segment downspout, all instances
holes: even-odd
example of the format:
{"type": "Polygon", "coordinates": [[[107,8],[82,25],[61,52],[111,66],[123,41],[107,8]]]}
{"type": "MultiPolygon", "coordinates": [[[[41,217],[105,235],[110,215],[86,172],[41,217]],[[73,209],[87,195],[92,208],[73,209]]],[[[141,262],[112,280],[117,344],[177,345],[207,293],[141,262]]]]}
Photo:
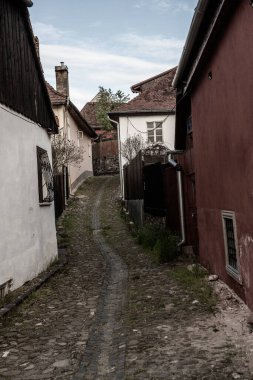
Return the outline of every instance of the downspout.
{"type": "Polygon", "coordinates": [[[117,127],[118,146],[119,162],[120,181],[121,194],[123,199],[124,199],[124,194],[123,177],[123,173],[121,153],[121,146],[120,133],[120,129],[119,122],[116,121],[110,118],[108,114],[107,116],[110,122],[114,123],[117,127]]]}
{"type": "Polygon", "coordinates": [[[178,245],[178,247],[181,247],[186,242],[185,227],[184,207],[183,201],[183,197],[182,178],[182,169],[180,165],[174,160],[173,159],[169,159],[168,162],[169,162],[171,166],[175,168],[177,172],[177,182],[179,198],[179,210],[180,218],[181,236],[181,240],[178,245]]]}

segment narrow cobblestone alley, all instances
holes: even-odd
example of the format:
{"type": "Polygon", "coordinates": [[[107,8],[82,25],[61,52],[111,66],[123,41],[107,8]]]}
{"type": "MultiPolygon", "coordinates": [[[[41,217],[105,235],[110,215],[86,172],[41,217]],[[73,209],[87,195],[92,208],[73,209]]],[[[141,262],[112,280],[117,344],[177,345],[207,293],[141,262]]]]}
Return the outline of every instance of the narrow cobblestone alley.
{"type": "Polygon", "coordinates": [[[0,321],[0,380],[68,379],[77,380],[168,380],[205,379],[212,380],[239,379],[248,380],[252,379],[252,358],[253,346],[250,332],[246,324],[247,307],[218,282],[214,285],[218,293],[217,305],[214,310],[197,300],[195,295],[178,283],[173,274],[175,264],[158,265],[151,256],[138,245],[121,216],[118,199],[119,195],[119,180],[117,176],[93,178],[84,183],[66,210],[63,225],[69,236],[69,263],[45,285],[14,311],[0,321]]]}

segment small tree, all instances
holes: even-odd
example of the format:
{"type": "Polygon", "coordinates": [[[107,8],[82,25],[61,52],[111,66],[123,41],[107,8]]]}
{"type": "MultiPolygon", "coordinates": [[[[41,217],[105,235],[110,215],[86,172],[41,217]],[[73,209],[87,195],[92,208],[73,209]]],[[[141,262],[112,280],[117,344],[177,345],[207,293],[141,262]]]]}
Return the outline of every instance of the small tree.
{"type": "Polygon", "coordinates": [[[124,157],[129,162],[137,155],[140,150],[144,149],[145,145],[145,144],[141,135],[135,135],[130,137],[129,137],[124,141],[126,142],[121,143],[121,151],[122,157],[124,157]]]}
{"type": "Polygon", "coordinates": [[[110,88],[108,90],[101,86],[99,86],[98,100],[96,104],[96,115],[98,122],[102,125],[104,129],[108,131],[112,129],[112,126],[108,118],[107,113],[111,111],[116,109],[120,105],[129,101],[129,95],[125,95],[121,90],[119,90],[115,93],[114,94],[110,88]]]}
{"type": "Polygon", "coordinates": [[[77,146],[74,141],[69,141],[66,136],[59,135],[52,136],[52,146],[53,168],[53,174],[57,174],[61,173],[63,164],[65,166],[69,165],[78,167],[82,161],[84,152],[84,149],[77,146]]]}

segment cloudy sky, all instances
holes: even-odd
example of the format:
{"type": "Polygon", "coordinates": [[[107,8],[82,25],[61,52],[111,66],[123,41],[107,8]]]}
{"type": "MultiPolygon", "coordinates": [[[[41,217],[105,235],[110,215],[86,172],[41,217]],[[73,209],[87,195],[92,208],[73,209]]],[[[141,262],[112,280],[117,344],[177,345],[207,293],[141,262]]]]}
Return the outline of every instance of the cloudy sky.
{"type": "Polygon", "coordinates": [[[55,81],[54,66],[63,61],[69,67],[70,95],[71,99],[80,110],[87,101],[91,100],[96,94],[100,85],[106,88],[110,88],[114,91],[120,89],[131,95],[130,86],[177,65],[184,45],[197,0],[55,0],[34,0],[34,6],[29,9],[34,32],[40,38],[40,53],[46,79],[55,87],[55,81]]]}

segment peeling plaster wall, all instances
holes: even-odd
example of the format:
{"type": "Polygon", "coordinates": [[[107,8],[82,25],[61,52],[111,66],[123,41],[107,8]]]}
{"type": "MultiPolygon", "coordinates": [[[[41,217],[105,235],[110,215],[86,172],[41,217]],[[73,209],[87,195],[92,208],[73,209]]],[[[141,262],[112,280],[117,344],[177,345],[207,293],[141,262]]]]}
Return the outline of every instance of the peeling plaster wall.
{"type": "Polygon", "coordinates": [[[80,144],[80,148],[83,148],[84,153],[82,162],[77,166],[69,165],[69,177],[70,187],[71,193],[74,193],[83,181],[88,177],[93,175],[92,154],[92,147],[91,138],[89,137],[83,132],[83,136],[78,138],[78,133],[79,129],[75,121],[68,111],[65,110],[65,106],[54,106],[53,109],[55,114],[59,120],[59,131],[63,131],[76,145],[80,144]]]}
{"type": "Polygon", "coordinates": [[[88,177],[93,175],[92,160],[92,149],[91,138],[89,137],[83,132],[83,136],[78,139],[78,133],[79,129],[75,121],[69,113],[67,113],[67,117],[70,128],[70,137],[73,142],[78,146],[78,141],[79,139],[80,149],[81,147],[84,151],[82,162],[77,166],[70,165],[69,170],[70,179],[71,187],[71,192],[74,193],[79,185],[83,182],[84,179],[88,177]]]}
{"type": "Polygon", "coordinates": [[[13,278],[13,290],[33,278],[46,268],[57,256],[56,232],[55,227],[54,204],[42,207],[39,204],[37,158],[36,145],[46,150],[51,161],[51,146],[50,139],[46,131],[34,123],[30,122],[13,111],[1,106],[0,111],[0,124],[1,128],[0,151],[1,173],[0,196],[0,269],[0,285],[13,278]]]}

